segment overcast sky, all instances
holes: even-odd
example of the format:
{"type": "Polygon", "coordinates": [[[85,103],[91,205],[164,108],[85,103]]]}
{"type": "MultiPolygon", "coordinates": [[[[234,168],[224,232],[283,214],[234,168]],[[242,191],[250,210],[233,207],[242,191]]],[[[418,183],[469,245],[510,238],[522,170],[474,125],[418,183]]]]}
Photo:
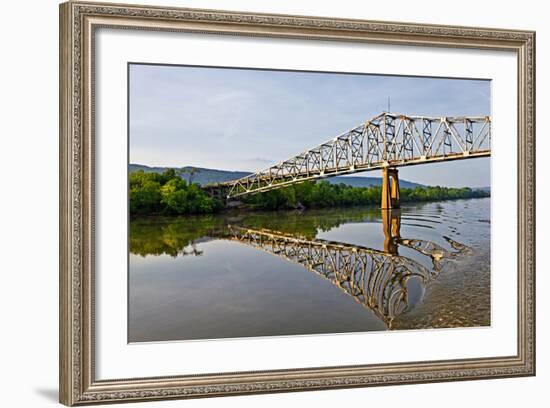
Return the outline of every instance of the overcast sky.
{"type": "MultiPolygon", "coordinates": [[[[490,82],[481,80],[448,79],[324,73],[149,65],[131,64],[130,69],[129,89],[130,105],[130,162],[154,166],[193,166],[227,170],[258,171],[315,146],[342,133],[387,109],[388,97],[391,97],[391,112],[412,115],[440,116],[490,115],[490,82]]],[[[490,185],[490,159],[484,158],[401,168],[400,178],[429,185],[482,187],[490,185]]],[[[379,176],[379,171],[354,174],[365,176],[379,176]]]]}

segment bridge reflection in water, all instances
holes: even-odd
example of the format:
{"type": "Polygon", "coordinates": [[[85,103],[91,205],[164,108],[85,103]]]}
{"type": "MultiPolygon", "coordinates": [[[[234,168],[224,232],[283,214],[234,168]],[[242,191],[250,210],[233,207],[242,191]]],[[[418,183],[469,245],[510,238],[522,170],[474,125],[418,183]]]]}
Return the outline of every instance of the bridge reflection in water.
{"type": "Polygon", "coordinates": [[[444,262],[459,255],[469,253],[470,248],[444,236],[452,250],[448,250],[435,243],[425,240],[401,238],[401,215],[399,210],[382,210],[382,223],[384,235],[384,251],[367,247],[319,239],[307,239],[288,234],[267,229],[255,229],[228,225],[229,235],[222,237],[262,250],[303,266],[308,270],[327,280],[377,316],[391,329],[393,320],[401,314],[411,309],[412,305],[409,299],[409,285],[414,281],[424,289],[438,274],[444,262]],[[409,248],[431,258],[432,267],[428,268],[415,260],[398,254],[400,246],[409,248]]]}

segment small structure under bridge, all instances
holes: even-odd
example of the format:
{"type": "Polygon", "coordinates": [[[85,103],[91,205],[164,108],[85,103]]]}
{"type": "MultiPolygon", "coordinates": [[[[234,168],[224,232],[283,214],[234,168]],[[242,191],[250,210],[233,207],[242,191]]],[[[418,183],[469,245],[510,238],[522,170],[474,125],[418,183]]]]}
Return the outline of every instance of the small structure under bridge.
{"type": "Polygon", "coordinates": [[[252,194],[264,192],[311,180],[375,170],[382,170],[382,190],[381,207],[385,209],[399,208],[400,202],[398,167],[485,157],[491,156],[491,118],[487,116],[434,117],[418,116],[410,116],[392,113],[382,113],[342,134],[319,145],[261,171],[236,180],[221,183],[209,184],[202,187],[210,194],[229,200],[252,194]]]}

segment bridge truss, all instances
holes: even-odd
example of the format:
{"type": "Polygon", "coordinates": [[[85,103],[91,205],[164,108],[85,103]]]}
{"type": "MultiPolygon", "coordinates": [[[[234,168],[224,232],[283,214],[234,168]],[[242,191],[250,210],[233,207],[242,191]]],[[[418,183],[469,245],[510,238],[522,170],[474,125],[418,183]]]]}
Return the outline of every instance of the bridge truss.
{"type": "Polygon", "coordinates": [[[491,118],[486,116],[438,117],[411,116],[389,113],[383,113],[336,137],[266,169],[234,181],[205,186],[206,190],[224,189],[227,198],[234,198],[253,193],[268,191],[304,181],[364,171],[435,162],[491,156],[491,118]]]}

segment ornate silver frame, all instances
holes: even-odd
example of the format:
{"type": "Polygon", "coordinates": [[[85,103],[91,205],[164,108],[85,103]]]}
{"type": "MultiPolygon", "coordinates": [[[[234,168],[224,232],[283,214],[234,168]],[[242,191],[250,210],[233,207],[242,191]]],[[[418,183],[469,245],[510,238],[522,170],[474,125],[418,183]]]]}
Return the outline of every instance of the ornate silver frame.
{"type": "Polygon", "coordinates": [[[291,391],[506,377],[535,375],[535,32],[478,28],[281,15],[256,14],[222,11],[76,2],[60,4],[60,402],[67,405],[291,391]],[[167,377],[97,380],[94,374],[94,184],[93,59],[94,33],[97,27],[106,27],[255,36],[373,42],[386,44],[417,45],[514,51],[517,55],[518,67],[518,235],[518,347],[516,355],[487,358],[372,365],[367,365],[167,377]]]}

